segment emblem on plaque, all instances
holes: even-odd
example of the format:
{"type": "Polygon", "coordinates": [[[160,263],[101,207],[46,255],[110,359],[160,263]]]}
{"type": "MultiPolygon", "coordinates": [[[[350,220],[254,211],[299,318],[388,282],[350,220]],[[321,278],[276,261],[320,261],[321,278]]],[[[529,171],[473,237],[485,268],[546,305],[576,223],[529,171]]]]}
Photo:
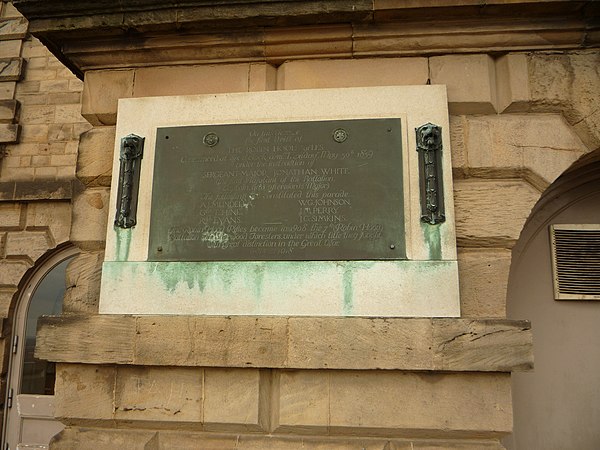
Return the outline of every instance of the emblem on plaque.
{"type": "Polygon", "coordinates": [[[348,136],[348,135],[347,131],[341,128],[339,128],[333,131],[333,138],[335,142],[341,143],[347,140],[348,136]]]}
{"type": "Polygon", "coordinates": [[[114,223],[116,227],[125,228],[132,228],[136,223],[136,215],[140,173],[140,166],[143,155],[144,138],[133,134],[131,134],[121,139],[120,158],[120,167],[117,197],[117,210],[114,223]]]}
{"type": "Polygon", "coordinates": [[[203,142],[206,146],[211,147],[213,147],[217,145],[219,141],[219,137],[214,133],[207,133],[203,138],[203,142]]]}

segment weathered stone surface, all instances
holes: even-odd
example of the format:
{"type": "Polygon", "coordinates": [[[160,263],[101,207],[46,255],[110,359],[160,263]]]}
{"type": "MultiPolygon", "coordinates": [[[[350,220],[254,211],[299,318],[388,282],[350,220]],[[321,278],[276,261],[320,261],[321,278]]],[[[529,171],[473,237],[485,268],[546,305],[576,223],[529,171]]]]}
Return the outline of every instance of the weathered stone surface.
{"type": "Polygon", "coordinates": [[[426,84],[428,77],[428,62],[426,58],[387,58],[383,59],[361,59],[289,61],[281,65],[278,70],[278,89],[297,89],[320,88],[377,86],[394,85],[411,85],[426,84]]]}
{"type": "Polygon", "coordinates": [[[24,39],[27,33],[28,25],[27,20],[23,17],[14,17],[8,18],[9,17],[0,19],[0,40],[20,39],[24,39]]]}
{"type": "Polygon", "coordinates": [[[16,57],[14,58],[0,58],[0,81],[17,81],[21,79],[23,68],[23,59],[16,57]]]}
{"type": "Polygon", "coordinates": [[[484,439],[480,438],[466,439],[455,438],[433,439],[337,436],[293,436],[281,434],[277,435],[200,433],[181,430],[139,431],[109,428],[87,428],[68,427],[53,439],[50,449],[70,450],[75,448],[85,450],[112,450],[116,449],[147,450],[185,449],[190,450],[201,448],[205,450],[296,450],[300,449],[321,450],[354,450],[358,449],[371,450],[501,450],[505,448],[495,439],[484,439]]]}
{"type": "Polygon", "coordinates": [[[513,368],[528,368],[532,366],[531,333],[527,321],[450,319],[295,318],[234,316],[230,317],[206,316],[138,316],[101,315],[97,316],[68,316],[48,317],[41,320],[38,335],[37,354],[39,358],[62,362],[76,361],[84,363],[214,367],[314,369],[369,369],[486,371],[509,371],[513,368]],[[323,334],[308,333],[307,329],[317,332],[340,330],[345,327],[346,331],[333,349],[328,352],[321,342],[323,334]],[[461,339],[461,349],[446,343],[454,336],[476,336],[480,336],[476,339],[461,339]],[[356,348],[365,353],[358,364],[351,358],[359,358],[356,348]],[[466,357],[463,361],[459,358],[462,351],[466,357]]]}
{"type": "Polygon", "coordinates": [[[70,203],[64,201],[46,202],[40,201],[27,204],[27,229],[38,229],[42,227],[47,228],[48,237],[50,241],[50,246],[54,247],[69,240],[71,216],[71,207],[70,203]]]}
{"type": "Polygon", "coordinates": [[[234,92],[244,92],[249,90],[249,80],[250,64],[232,64],[227,65],[177,66],[171,67],[141,68],[135,70],[135,81],[133,91],[133,97],[142,97],[164,95],[180,95],[203,94],[234,92]]]}
{"type": "Polygon", "coordinates": [[[398,372],[368,372],[341,371],[330,373],[329,400],[329,426],[332,431],[345,432],[366,428],[375,433],[387,430],[402,430],[409,431],[426,430],[434,436],[442,423],[445,431],[453,430],[464,433],[509,433],[512,428],[512,411],[510,387],[510,376],[506,374],[458,374],[454,375],[398,372]]]}
{"type": "Polygon", "coordinates": [[[531,95],[529,89],[529,80],[527,60],[527,55],[520,53],[513,53],[502,56],[496,60],[497,101],[498,112],[502,113],[523,112],[530,109],[531,95]]]}
{"type": "Polygon", "coordinates": [[[20,125],[16,124],[4,123],[6,124],[0,124],[0,143],[16,143],[19,139],[20,129],[21,129],[20,125]]]}
{"type": "Polygon", "coordinates": [[[102,429],[86,428],[70,428],[68,427],[53,438],[50,444],[51,450],[70,450],[74,449],[89,450],[109,450],[119,449],[142,450],[159,450],[158,443],[158,433],[155,431],[102,429]]]}
{"type": "Polygon", "coordinates": [[[467,247],[488,247],[513,248],[524,224],[541,193],[523,180],[491,180],[470,179],[466,180],[454,180],[454,195],[457,239],[457,245],[467,247]]]}
{"type": "Polygon", "coordinates": [[[0,203],[0,229],[6,230],[9,229],[16,230],[21,228],[21,204],[19,203],[5,202],[7,203],[0,203]]]}
{"type": "Polygon", "coordinates": [[[21,258],[23,259],[5,260],[0,261],[0,285],[15,286],[17,285],[27,270],[32,266],[33,262],[28,258],[21,258]]]}
{"type": "Polygon", "coordinates": [[[16,285],[13,287],[8,287],[0,288],[0,318],[7,318],[11,309],[17,288],[16,285]]]}
{"type": "Polygon", "coordinates": [[[19,109],[19,101],[12,99],[7,100],[0,100],[0,123],[12,123],[16,121],[16,116],[19,109]]]}
{"type": "Polygon", "coordinates": [[[108,187],[96,187],[85,189],[74,196],[72,214],[72,225],[70,237],[70,241],[82,249],[93,251],[103,249],[106,236],[106,230],[109,212],[108,210],[110,191],[108,187]]]}
{"type": "Polygon", "coordinates": [[[85,316],[65,315],[57,319],[40,319],[44,321],[48,320],[45,330],[37,334],[36,349],[36,358],[45,359],[59,350],[63,355],[62,362],[103,363],[110,359],[110,364],[132,364],[134,355],[133,344],[136,331],[136,318],[129,316],[120,316],[120,320],[115,321],[115,316],[85,316]],[[87,358],[81,358],[81,354],[86,354],[87,358]],[[63,353],[66,349],[69,356],[63,353]]]}
{"type": "Polygon", "coordinates": [[[492,114],[496,112],[496,105],[497,101],[495,69],[493,59],[486,55],[450,55],[429,58],[429,64],[431,84],[445,84],[448,90],[449,112],[454,115],[467,114],[492,114]]]}
{"type": "Polygon", "coordinates": [[[532,53],[528,55],[529,80],[534,111],[549,112],[561,111],[567,120],[590,150],[600,147],[600,98],[597,94],[600,90],[600,74],[597,69],[600,65],[600,53],[595,50],[556,54],[532,53]]]}
{"type": "Polygon", "coordinates": [[[248,91],[252,92],[257,91],[275,90],[277,87],[277,69],[273,66],[269,64],[250,64],[250,69],[248,85],[248,91]]]}
{"type": "Polygon", "coordinates": [[[82,134],[80,138],[76,174],[77,178],[87,187],[110,186],[112,171],[115,137],[115,127],[96,127],[82,134]]]}
{"type": "Polygon", "coordinates": [[[533,367],[531,348],[532,343],[530,335],[528,340],[523,340],[521,333],[529,329],[529,324],[525,321],[514,321],[514,327],[507,328],[504,320],[496,320],[464,322],[458,331],[455,321],[454,323],[451,319],[433,319],[436,323],[433,335],[433,345],[436,350],[435,360],[436,366],[444,370],[458,370],[462,367],[469,366],[475,370],[479,370],[490,365],[496,366],[498,371],[504,371],[508,369],[501,354],[502,350],[505,346],[511,347],[513,361],[522,361],[518,364],[509,364],[515,370],[527,370],[533,367]],[[499,335],[503,336],[498,339],[499,335]]]}
{"type": "Polygon", "coordinates": [[[93,314],[98,312],[98,306],[100,291],[100,285],[102,265],[104,255],[104,251],[88,252],[79,253],[67,266],[66,275],[66,290],[63,302],[63,312],[68,313],[93,314]]]}
{"type": "Polygon", "coordinates": [[[467,150],[469,171],[476,171],[480,169],[510,170],[516,176],[523,176],[542,191],[588,150],[561,115],[555,114],[512,114],[510,115],[464,117],[462,123],[462,138],[467,150]]]}
{"type": "Polygon", "coordinates": [[[66,424],[79,422],[83,420],[96,422],[109,420],[113,419],[113,406],[114,400],[116,368],[112,367],[87,365],[83,364],[57,364],[55,395],[55,416],[66,424]]]}
{"type": "Polygon", "coordinates": [[[506,316],[506,296],[509,272],[511,261],[511,252],[506,249],[459,249],[458,254],[459,278],[461,306],[461,317],[496,317],[501,318],[506,316]]]}
{"type": "Polygon", "coordinates": [[[97,126],[104,125],[114,125],[116,121],[117,104],[119,98],[127,98],[132,96],[133,92],[134,70],[122,70],[102,71],[86,71],[82,98],[81,115],[93,125],[97,126]]]}
{"type": "Polygon", "coordinates": [[[47,233],[44,231],[14,231],[7,234],[5,251],[7,256],[12,257],[28,257],[34,262],[50,248],[51,248],[53,243],[49,241],[47,233]]]}
{"type": "Polygon", "coordinates": [[[202,418],[203,370],[195,368],[167,368],[145,367],[118,367],[117,372],[114,403],[116,420],[142,420],[172,422],[189,422],[201,424],[202,418]]]}
{"type": "Polygon", "coordinates": [[[208,431],[224,431],[228,429],[243,430],[261,430],[259,413],[260,375],[259,369],[222,369],[214,368],[204,370],[204,411],[203,415],[204,429],[208,431]]]}

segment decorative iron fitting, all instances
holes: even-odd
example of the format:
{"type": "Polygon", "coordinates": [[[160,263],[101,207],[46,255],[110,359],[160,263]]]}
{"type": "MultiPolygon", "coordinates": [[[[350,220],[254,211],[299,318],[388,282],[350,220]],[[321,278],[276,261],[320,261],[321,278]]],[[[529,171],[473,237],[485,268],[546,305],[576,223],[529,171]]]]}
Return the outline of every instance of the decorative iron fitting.
{"type": "Polygon", "coordinates": [[[419,154],[420,191],[421,203],[422,212],[421,215],[421,220],[430,224],[434,225],[445,221],[444,201],[443,194],[442,151],[442,142],[441,127],[431,123],[428,123],[416,128],[417,150],[419,154]]]}
{"type": "Polygon", "coordinates": [[[130,228],[136,225],[136,218],[141,161],[143,153],[144,138],[133,134],[131,134],[121,139],[120,156],[120,167],[117,196],[117,208],[115,220],[115,226],[123,228],[130,228]]]}

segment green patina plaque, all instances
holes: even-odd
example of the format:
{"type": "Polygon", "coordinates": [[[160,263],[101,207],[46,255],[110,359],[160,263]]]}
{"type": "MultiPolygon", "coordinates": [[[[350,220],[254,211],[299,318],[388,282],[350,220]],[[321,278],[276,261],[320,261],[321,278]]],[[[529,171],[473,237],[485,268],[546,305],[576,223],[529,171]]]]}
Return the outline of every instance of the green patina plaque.
{"type": "Polygon", "coordinates": [[[406,259],[404,221],[401,124],[398,118],[197,126],[158,128],[156,139],[148,259],[152,261],[359,260],[406,259]]]}

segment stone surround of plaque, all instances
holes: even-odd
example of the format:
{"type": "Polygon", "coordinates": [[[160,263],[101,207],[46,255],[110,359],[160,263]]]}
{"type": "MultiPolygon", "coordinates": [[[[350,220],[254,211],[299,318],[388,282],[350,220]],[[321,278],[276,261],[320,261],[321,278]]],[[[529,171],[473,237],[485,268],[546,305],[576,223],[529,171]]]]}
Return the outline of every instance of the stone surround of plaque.
{"type": "Polygon", "coordinates": [[[442,196],[452,188],[446,92],[444,86],[413,86],[264,92],[216,95],[124,99],[119,102],[116,145],[110,206],[117,219],[109,222],[100,301],[100,313],[143,314],[396,316],[451,317],[460,315],[452,196],[442,196]],[[439,146],[439,167],[419,165],[436,162],[428,156],[418,161],[424,143],[416,129],[424,129],[439,146]],[[428,220],[422,211],[433,208],[441,220],[428,220]],[[143,151],[130,147],[131,142],[143,145],[143,151]],[[137,155],[134,163],[123,155],[137,155]]]}

